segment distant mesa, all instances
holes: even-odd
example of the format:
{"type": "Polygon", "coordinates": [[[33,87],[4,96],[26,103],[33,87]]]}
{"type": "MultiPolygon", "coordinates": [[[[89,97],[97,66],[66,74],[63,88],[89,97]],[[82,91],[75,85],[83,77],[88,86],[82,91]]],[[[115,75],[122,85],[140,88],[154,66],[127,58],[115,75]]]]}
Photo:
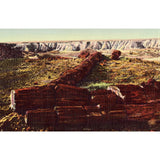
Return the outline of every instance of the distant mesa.
{"type": "MultiPolygon", "coordinates": [[[[16,56],[20,57],[24,55],[21,53],[25,53],[25,54],[29,52],[37,53],[61,51],[80,51],[88,49],[101,51],[110,50],[122,50],[150,48],[160,48],[160,40],[158,39],[144,39],[140,40],[92,40],[88,41],[84,40],[78,41],[68,41],[40,42],[33,42],[5,43],[1,43],[0,46],[0,58],[14,58],[16,56]]],[[[85,53],[83,53],[84,58],[86,55],[87,57],[87,52],[85,53]]]]}

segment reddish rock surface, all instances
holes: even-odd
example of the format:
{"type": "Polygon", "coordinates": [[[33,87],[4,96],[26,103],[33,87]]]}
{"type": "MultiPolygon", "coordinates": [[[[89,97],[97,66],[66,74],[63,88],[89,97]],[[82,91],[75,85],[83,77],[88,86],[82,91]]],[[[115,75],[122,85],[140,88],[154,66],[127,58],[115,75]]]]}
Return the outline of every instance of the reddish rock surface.
{"type": "Polygon", "coordinates": [[[111,59],[115,60],[119,60],[120,54],[121,56],[121,51],[117,50],[114,50],[112,53],[111,59]]]}
{"type": "MultiPolygon", "coordinates": [[[[126,96],[126,100],[123,100],[113,92],[109,90],[100,89],[89,93],[86,89],[81,89],[77,87],[61,84],[60,84],[55,87],[56,97],[56,105],[61,105],[54,108],[56,115],[50,113],[49,117],[50,121],[52,116],[53,116],[53,123],[51,123],[53,128],[55,127],[57,131],[58,130],[67,130],[67,127],[78,127],[81,131],[81,129],[86,127],[97,128],[100,126],[104,125],[109,122],[115,121],[130,121],[145,122],[155,118],[160,117],[160,114],[158,114],[160,111],[160,99],[149,101],[143,98],[144,89],[139,86],[131,85],[121,85],[117,86],[120,90],[122,94],[126,96]],[[90,93],[92,98],[91,102],[87,101],[89,105],[85,105],[86,99],[90,99],[90,93]],[[55,117],[57,117],[56,124],[55,121],[55,117]],[[140,96],[142,100],[137,98],[140,96]]],[[[40,124],[47,126],[48,118],[47,120],[44,115],[43,118],[43,110],[40,111],[31,111],[27,112],[27,119],[27,123],[33,125],[32,120],[38,125],[38,119],[41,119],[39,123],[40,124]],[[31,115],[30,118],[28,115],[31,115]]],[[[49,110],[45,110],[44,114],[47,115],[49,110]]]]}
{"type": "Polygon", "coordinates": [[[60,128],[63,130],[68,126],[83,128],[88,127],[96,127],[96,126],[104,124],[108,119],[106,112],[100,110],[99,107],[95,106],[58,106],[60,107],[56,107],[55,109],[57,113],[58,121],[56,122],[58,122],[56,127],[59,128],[60,128]]]}
{"type": "Polygon", "coordinates": [[[90,52],[88,50],[85,50],[81,51],[79,56],[77,57],[80,58],[84,59],[87,58],[90,54],[90,52]]]}
{"type": "Polygon", "coordinates": [[[58,119],[57,120],[57,125],[56,127],[64,129],[69,126],[76,127],[74,126],[78,127],[82,127],[82,128],[86,126],[87,120],[86,113],[82,106],[70,106],[64,107],[66,106],[59,106],[61,107],[56,107],[56,110],[55,108],[57,115],[58,119]]]}
{"type": "Polygon", "coordinates": [[[122,105],[120,109],[118,104],[123,104],[124,102],[121,98],[111,91],[110,91],[103,89],[98,89],[100,90],[92,91],[91,94],[92,98],[91,99],[91,103],[96,104],[94,105],[98,105],[99,104],[104,110],[108,111],[112,110],[123,109],[123,107],[122,105]]]}
{"type": "Polygon", "coordinates": [[[123,110],[114,110],[109,112],[108,114],[108,118],[110,121],[117,120],[127,120],[127,114],[126,110],[122,109],[123,110]]]}
{"type": "Polygon", "coordinates": [[[54,128],[57,118],[57,116],[55,110],[51,109],[38,109],[36,110],[31,110],[26,112],[25,118],[25,122],[30,126],[43,127],[45,128],[49,126],[53,126],[54,128]]]}
{"type": "Polygon", "coordinates": [[[159,99],[160,97],[160,82],[157,81],[153,79],[149,79],[148,82],[142,84],[142,85],[144,89],[145,94],[147,98],[147,100],[152,100],[159,99]]]}
{"type": "Polygon", "coordinates": [[[116,86],[120,89],[120,93],[121,92],[123,96],[125,96],[124,100],[126,104],[142,104],[147,102],[147,99],[143,88],[137,85],[118,85],[116,86]]]}
{"type": "Polygon", "coordinates": [[[96,52],[94,50],[88,49],[84,49],[86,50],[82,50],[79,55],[78,58],[80,58],[84,59],[88,57],[91,53],[96,52]]]}
{"type": "Polygon", "coordinates": [[[55,104],[55,92],[54,87],[43,86],[39,87],[38,86],[36,87],[32,87],[28,88],[20,89],[15,90],[15,100],[14,100],[16,105],[15,106],[15,110],[16,112],[24,114],[27,110],[32,110],[40,108],[53,108],[55,104]]]}
{"type": "Polygon", "coordinates": [[[160,101],[159,103],[155,102],[157,103],[152,102],[154,103],[137,104],[124,105],[124,106],[126,109],[127,114],[128,116],[128,120],[135,120],[140,121],[138,120],[142,121],[149,120],[155,117],[156,113],[160,111],[160,101]]]}
{"type": "Polygon", "coordinates": [[[78,87],[61,84],[59,84],[55,87],[56,95],[56,105],[59,106],[64,105],[69,106],[82,105],[86,105],[90,103],[90,94],[88,90],[87,89],[83,89],[78,87]]]}

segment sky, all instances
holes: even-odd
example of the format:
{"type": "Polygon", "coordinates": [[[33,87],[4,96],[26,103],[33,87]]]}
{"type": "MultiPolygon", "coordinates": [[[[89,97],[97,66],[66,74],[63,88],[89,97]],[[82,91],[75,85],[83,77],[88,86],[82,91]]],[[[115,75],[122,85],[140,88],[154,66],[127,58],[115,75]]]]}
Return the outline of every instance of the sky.
{"type": "Polygon", "coordinates": [[[0,42],[12,42],[31,41],[42,41],[71,40],[102,40],[121,39],[140,39],[155,38],[159,38],[160,36],[160,29],[0,29],[0,42]]]}

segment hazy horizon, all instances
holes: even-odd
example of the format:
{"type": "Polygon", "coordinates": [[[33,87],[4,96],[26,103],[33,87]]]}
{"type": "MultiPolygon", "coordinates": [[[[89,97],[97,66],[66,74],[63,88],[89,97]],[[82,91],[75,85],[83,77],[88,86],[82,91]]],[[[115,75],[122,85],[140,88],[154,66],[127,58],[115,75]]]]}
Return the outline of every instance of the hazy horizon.
{"type": "Polygon", "coordinates": [[[107,40],[126,39],[142,39],[159,38],[160,36],[160,29],[0,29],[0,42],[10,42],[39,41],[61,41],[90,40],[107,40]]]}

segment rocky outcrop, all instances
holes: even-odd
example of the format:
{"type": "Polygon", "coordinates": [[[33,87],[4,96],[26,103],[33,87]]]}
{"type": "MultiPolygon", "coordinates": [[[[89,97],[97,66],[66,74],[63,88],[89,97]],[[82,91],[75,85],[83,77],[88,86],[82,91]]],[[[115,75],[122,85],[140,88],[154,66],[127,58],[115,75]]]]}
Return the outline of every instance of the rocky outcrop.
{"type": "Polygon", "coordinates": [[[121,51],[117,50],[114,50],[112,53],[111,59],[114,60],[118,60],[121,54],[121,51]]]}
{"type": "Polygon", "coordinates": [[[23,57],[22,52],[20,48],[15,45],[17,44],[0,44],[0,60],[3,59],[15,58],[19,58],[23,57]]]}

